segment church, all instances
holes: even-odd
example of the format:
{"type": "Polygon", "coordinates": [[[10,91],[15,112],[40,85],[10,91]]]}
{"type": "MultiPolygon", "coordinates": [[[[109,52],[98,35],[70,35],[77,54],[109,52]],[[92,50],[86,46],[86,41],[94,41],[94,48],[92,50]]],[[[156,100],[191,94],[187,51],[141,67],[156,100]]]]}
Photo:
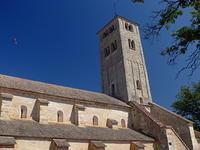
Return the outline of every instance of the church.
{"type": "Polygon", "coordinates": [[[4,75],[0,75],[0,150],[200,150],[200,133],[193,129],[193,122],[182,117],[156,104],[152,100],[147,71],[143,53],[138,24],[128,19],[121,16],[116,16],[97,33],[99,37],[101,69],[102,93],[93,92],[28,80],[4,75]]]}

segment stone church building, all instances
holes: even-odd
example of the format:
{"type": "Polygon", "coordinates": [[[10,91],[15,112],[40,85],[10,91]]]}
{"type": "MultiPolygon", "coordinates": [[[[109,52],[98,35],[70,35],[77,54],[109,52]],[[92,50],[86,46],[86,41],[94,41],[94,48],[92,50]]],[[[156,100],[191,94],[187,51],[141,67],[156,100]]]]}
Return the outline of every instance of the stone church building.
{"type": "Polygon", "coordinates": [[[103,93],[99,93],[93,92],[28,80],[2,75],[0,75],[0,150],[200,150],[198,143],[199,139],[199,132],[194,131],[192,122],[154,103],[153,103],[150,90],[147,72],[139,32],[138,24],[121,16],[115,16],[110,22],[101,29],[98,33],[100,43],[101,65],[102,89],[103,93]]]}

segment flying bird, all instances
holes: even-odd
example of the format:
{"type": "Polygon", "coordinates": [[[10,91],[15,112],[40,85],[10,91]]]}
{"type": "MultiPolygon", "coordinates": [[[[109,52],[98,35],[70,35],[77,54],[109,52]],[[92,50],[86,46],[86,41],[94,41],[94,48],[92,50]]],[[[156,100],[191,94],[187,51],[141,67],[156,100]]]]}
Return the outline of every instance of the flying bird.
{"type": "Polygon", "coordinates": [[[13,38],[12,42],[14,43],[12,44],[18,45],[18,42],[16,38],[13,38]]]}

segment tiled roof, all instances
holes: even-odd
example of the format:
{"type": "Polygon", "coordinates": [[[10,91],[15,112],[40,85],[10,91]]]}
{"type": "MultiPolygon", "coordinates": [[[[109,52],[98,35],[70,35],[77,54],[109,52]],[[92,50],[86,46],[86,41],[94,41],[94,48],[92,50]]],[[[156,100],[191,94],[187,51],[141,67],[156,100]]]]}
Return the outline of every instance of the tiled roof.
{"type": "Polygon", "coordinates": [[[79,127],[74,125],[64,124],[53,123],[45,124],[40,124],[37,122],[30,120],[18,120],[12,119],[14,120],[0,120],[0,132],[1,136],[23,137],[42,138],[59,139],[70,139],[91,140],[98,140],[125,141],[149,141],[151,142],[155,140],[151,138],[138,132],[131,129],[125,128],[121,129],[113,129],[101,127],[88,127],[90,126],[84,127],[79,127]]]}
{"type": "Polygon", "coordinates": [[[33,92],[50,95],[55,96],[63,97],[85,101],[95,102],[107,104],[114,105],[129,107],[127,104],[117,99],[102,93],[93,92],[89,91],[81,90],[67,87],[50,84],[23,79],[9,76],[4,75],[0,75],[0,87],[4,87],[7,88],[20,90],[33,92]]]}

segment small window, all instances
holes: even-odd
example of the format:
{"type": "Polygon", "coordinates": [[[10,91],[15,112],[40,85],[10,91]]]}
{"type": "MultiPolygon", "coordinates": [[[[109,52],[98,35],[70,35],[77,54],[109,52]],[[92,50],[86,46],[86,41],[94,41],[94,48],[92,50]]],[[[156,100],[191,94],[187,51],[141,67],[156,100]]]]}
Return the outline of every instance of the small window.
{"type": "Polygon", "coordinates": [[[114,25],[110,26],[103,34],[103,38],[107,37],[108,35],[114,31],[115,27],[114,25]]]}
{"type": "Polygon", "coordinates": [[[117,41],[115,39],[115,41],[111,43],[111,49],[113,53],[117,48],[117,41]]]}
{"type": "Polygon", "coordinates": [[[57,122],[63,122],[63,112],[62,111],[58,111],[57,114],[57,122]]]}
{"type": "Polygon", "coordinates": [[[133,32],[133,26],[131,25],[129,25],[129,31],[133,32]]]}
{"type": "Polygon", "coordinates": [[[124,119],[121,119],[121,125],[124,129],[126,127],[126,123],[124,119]]]}
{"type": "Polygon", "coordinates": [[[110,33],[114,31],[114,25],[113,25],[112,26],[111,25],[109,29],[110,33]]]}
{"type": "Polygon", "coordinates": [[[112,84],[111,87],[111,91],[112,93],[111,92],[112,96],[115,96],[115,84],[112,84]]]}
{"type": "Polygon", "coordinates": [[[142,88],[141,82],[138,80],[136,81],[137,89],[139,90],[143,89],[142,88]]]}
{"type": "Polygon", "coordinates": [[[128,39],[129,48],[135,50],[135,44],[134,40],[128,39]]]}
{"type": "Polygon", "coordinates": [[[133,39],[131,42],[131,48],[135,50],[135,43],[133,39]]]}
{"type": "Polygon", "coordinates": [[[104,49],[104,56],[106,57],[110,55],[110,47],[108,47],[104,49]]]}
{"type": "Polygon", "coordinates": [[[134,31],[133,26],[133,25],[126,23],[125,24],[125,29],[132,32],[134,31]]]}
{"type": "Polygon", "coordinates": [[[27,107],[25,106],[21,106],[21,118],[27,118],[27,107]]]}
{"type": "Polygon", "coordinates": [[[96,125],[97,127],[98,123],[98,118],[99,117],[95,116],[93,118],[93,125],[96,125]]]}
{"type": "Polygon", "coordinates": [[[128,23],[125,23],[125,29],[128,30],[128,23]]]}
{"type": "Polygon", "coordinates": [[[107,29],[103,34],[103,38],[107,37],[109,33],[109,31],[107,29]]]}
{"type": "Polygon", "coordinates": [[[143,100],[140,96],[140,104],[143,104],[143,100]]]}

